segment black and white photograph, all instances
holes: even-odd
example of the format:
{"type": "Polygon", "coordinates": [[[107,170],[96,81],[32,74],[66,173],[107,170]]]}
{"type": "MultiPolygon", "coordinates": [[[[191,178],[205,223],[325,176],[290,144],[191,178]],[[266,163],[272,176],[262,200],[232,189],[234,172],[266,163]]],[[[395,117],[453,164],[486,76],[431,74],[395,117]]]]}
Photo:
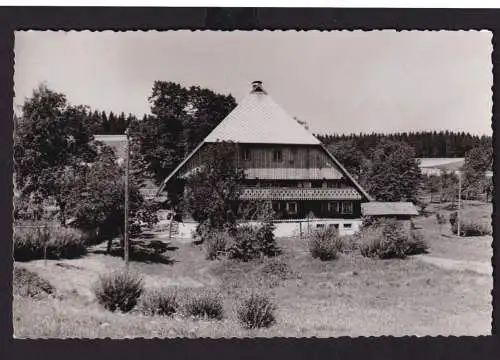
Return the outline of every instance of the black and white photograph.
{"type": "Polygon", "coordinates": [[[383,336],[478,336],[492,333],[493,250],[492,39],[491,31],[186,31],[22,31],[14,35],[13,234],[13,325],[15,338],[270,338],[275,337],[312,338],[383,336]]]}

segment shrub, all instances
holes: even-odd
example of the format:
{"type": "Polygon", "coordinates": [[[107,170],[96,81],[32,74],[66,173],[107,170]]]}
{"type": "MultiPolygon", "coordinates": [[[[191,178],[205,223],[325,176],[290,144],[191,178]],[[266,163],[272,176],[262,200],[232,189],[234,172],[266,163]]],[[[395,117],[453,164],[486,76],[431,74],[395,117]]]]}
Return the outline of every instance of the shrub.
{"type": "Polygon", "coordinates": [[[202,293],[193,295],[188,298],[185,304],[185,310],[186,314],[192,316],[196,318],[201,318],[221,320],[223,317],[223,302],[220,296],[216,294],[209,292],[204,292],[202,293]]]}
{"type": "Polygon", "coordinates": [[[371,226],[363,229],[358,236],[359,246],[362,255],[368,257],[378,257],[382,259],[395,258],[404,258],[409,255],[425,252],[428,247],[421,234],[410,228],[406,228],[401,221],[390,219],[378,222],[371,226]]]}
{"type": "Polygon", "coordinates": [[[436,216],[436,220],[439,225],[444,225],[447,221],[446,215],[442,213],[438,212],[437,212],[435,216],[436,216]]]}
{"type": "Polygon", "coordinates": [[[14,240],[14,259],[17,261],[26,261],[38,259],[43,259],[46,255],[47,259],[76,258],[86,253],[86,240],[82,232],[73,228],[55,227],[42,227],[35,226],[31,227],[20,227],[15,229],[13,238],[14,240]]]}
{"type": "Polygon", "coordinates": [[[237,312],[237,316],[240,323],[244,328],[248,329],[270,327],[276,322],[275,313],[276,308],[269,298],[265,296],[252,293],[248,298],[244,299],[238,307],[237,312]]]}
{"type": "Polygon", "coordinates": [[[449,217],[449,221],[452,227],[455,225],[458,217],[457,211],[455,211],[451,213],[449,217]]]}
{"type": "Polygon", "coordinates": [[[99,303],[104,306],[107,310],[114,311],[119,310],[123,312],[128,312],[134,308],[143,291],[143,281],[139,276],[128,271],[122,271],[114,271],[113,273],[101,276],[94,288],[95,295],[99,303]]]}
{"type": "MultiPolygon", "coordinates": [[[[491,235],[491,227],[484,223],[475,222],[468,220],[460,222],[460,235],[468,237],[477,236],[491,235]]],[[[455,221],[452,225],[452,233],[457,235],[458,229],[458,223],[455,221]]]]}
{"type": "Polygon", "coordinates": [[[308,243],[309,251],[313,258],[318,258],[323,261],[332,260],[338,258],[338,253],[343,250],[343,243],[336,229],[332,227],[328,227],[326,228],[321,228],[310,233],[308,243]]]}
{"type": "Polygon", "coordinates": [[[243,225],[237,228],[236,233],[234,237],[234,241],[229,249],[229,257],[233,259],[237,259],[243,261],[249,261],[258,257],[260,252],[259,245],[257,239],[257,228],[253,226],[249,225],[243,225]]]}
{"type": "Polygon", "coordinates": [[[408,243],[408,247],[406,251],[406,255],[413,255],[425,253],[428,251],[428,245],[423,236],[421,233],[412,229],[409,233],[408,243]]]}
{"type": "Polygon", "coordinates": [[[144,292],[141,296],[139,302],[138,307],[141,312],[146,315],[155,315],[170,316],[177,312],[179,305],[177,292],[175,290],[163,289],[152,289],[144,292]]]}
{"type": "Polygon", "coordinates": [[[256,235],[260,253],[265,256],[270,257],[278,256],[281,252],[281,250],[278,246],[275,239],[274,234],[275,227],[270,215],[266,216],[262,224],[257,228],[256,235]]]}
{"type": "Polygon", "coordinates": [[[27,270],[23,268],[14,267],[13,278],[13,293],[25,297],[40,298],[46,295],[53,294],[54,290],[53,286],[47,281],[35,273],[27,270]]]}
{"type": "Polygon", "coordinates": [[[232,241],[232,237],[230,235],[227,231],[213,231],[206,234],[203,243],[205,251],[205,255],[207,260],[214,260],[218,258],[221,254],[226,253],[232,241]]]}

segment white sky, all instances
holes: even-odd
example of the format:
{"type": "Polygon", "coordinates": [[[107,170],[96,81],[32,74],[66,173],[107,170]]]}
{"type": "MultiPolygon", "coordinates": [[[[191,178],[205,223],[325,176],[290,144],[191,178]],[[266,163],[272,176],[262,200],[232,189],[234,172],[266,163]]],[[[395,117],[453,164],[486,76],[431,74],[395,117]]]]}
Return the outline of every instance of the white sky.
{"type": "Polygon", "coordinates": [[[300,32],[292,31],[238,32],[189,31],[147,32],[15,32],[15,106],[20,104],[42,80],[52,89],[66,94],[70,103],[90,105],[94,109],[135,114],[140,117],[149,110],[148,100],[154,80],[175,81],[187,86],[197,85],[235,96],[238,102],[249,91],[251,80],[262,80],[268,93],[292,115],[308,122],[311,131],[316,133],[385,132],[420,130],[442,130],[463,131],[479,134],[491,134],[492,78],[491,51],[491,34],[485,31],[429,32],[399,32],[389,30],[385,31],[300,32]]]}

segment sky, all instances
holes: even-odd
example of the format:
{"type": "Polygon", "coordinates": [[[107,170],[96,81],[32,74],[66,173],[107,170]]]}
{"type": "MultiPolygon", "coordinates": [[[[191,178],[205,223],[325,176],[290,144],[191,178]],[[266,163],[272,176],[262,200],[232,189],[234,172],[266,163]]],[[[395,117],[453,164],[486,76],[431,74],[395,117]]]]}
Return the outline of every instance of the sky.
{"type": "Polygon", "coordinates": [[[252,80],[261,80],[268,94],[291,115],[307,122],[312,133],[341,133],[449,130],[491,135],[492,92],[491,33],[486,31],[401,31],[385,30],[381,31],[251,31],[247,32],[193,31],[102,32],[26,31],[15,33],[15,92],[14,105],[16,110],[40,83],[45,82],[50,89],[66,94],[69,103],[89,105],[93,109],[134,114],[140,117],[149,111],[148,98],[155,80],[174,81],[186,86],[196,85],[234,96],[238,102],[249,92],[252,80]]]}

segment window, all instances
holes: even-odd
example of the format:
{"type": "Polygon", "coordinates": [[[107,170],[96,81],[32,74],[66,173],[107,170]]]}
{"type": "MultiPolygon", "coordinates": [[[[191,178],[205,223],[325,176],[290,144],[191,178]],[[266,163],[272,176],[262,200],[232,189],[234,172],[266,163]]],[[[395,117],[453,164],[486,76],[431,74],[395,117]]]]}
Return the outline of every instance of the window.
{"type": "Polygon", "coordinates": [[[350,223],[345,223],[344,225],[343,223],[343,228],[351,228],[352,226],[352,224],[350,223]]]}
{"type": "Polygon", "coordinates": [[[242,160],[246,161],[250,160],[250,149],[246,148],[243,148],[241,155],[242,159],[242,160]]]}
{"type": "Polygon", "coordinates": [[[339,224],[330,224],[329,227],[331,228],[338,229],[339,228],[339,224]]]}
{"type": "Polygon", "coordinates": [[[287,212],[291,214],[296,214],[297,212],[297,203],[295,202],[287,202],[286,207],[287,212]]]}
{"type": "Polygon", "coordinates": [[[316,227],[319,228],[324,228],[324,224],[317,224],[316,227]]]}
{"type": "Polygon", "coordinates": [[[280,203],[278,202],[272,202],[272,208],[275,212],[279,212],[280,210],[280,203]]]}
{"type": "Polygon", "coordinates": [[[328,211],[332,213],[339,213],[340,211],[340,203],[336,201],[330,201],[332,202],[328,202],[328,211]]]}
{"type": "Polygon", "coordinates": [[[345,201],[343,202],[342,203],[342,214],[352,214],[353,212],[353,202],[351,201],[345,201]]]}
{"type": "Polygon", "coordinates": [[[280,150],[274,150],[273,155],[273,159],[274,161],[281,162],[282,160],[282,151],[280,150]]]}

